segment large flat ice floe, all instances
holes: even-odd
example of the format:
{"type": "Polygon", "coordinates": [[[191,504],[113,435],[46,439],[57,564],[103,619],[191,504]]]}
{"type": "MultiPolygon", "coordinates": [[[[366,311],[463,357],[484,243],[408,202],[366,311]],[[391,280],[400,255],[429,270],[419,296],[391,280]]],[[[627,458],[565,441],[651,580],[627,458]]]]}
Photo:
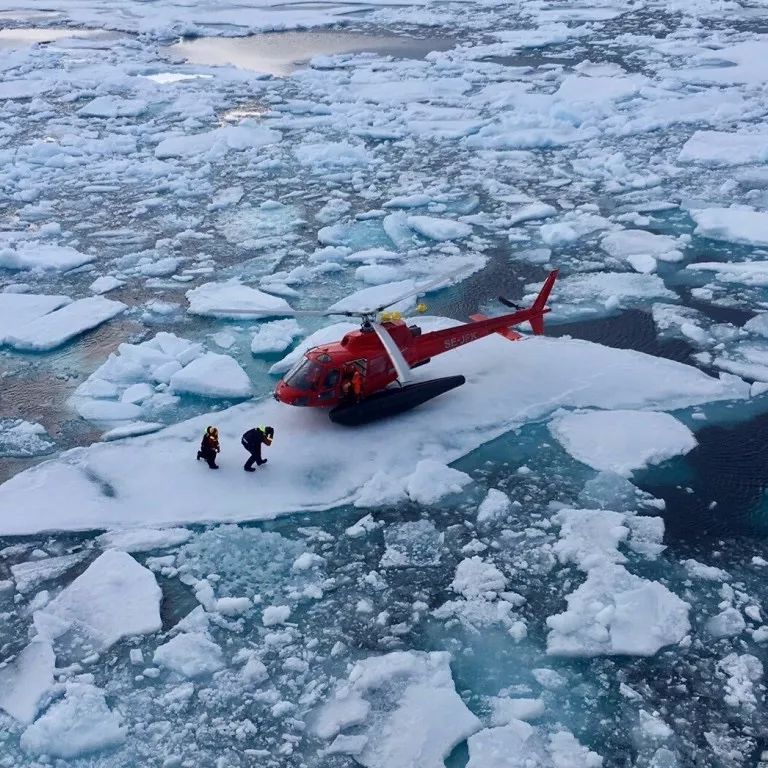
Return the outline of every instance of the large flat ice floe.
{"type": "MultiPolygon", "coordinates": [[[[152,435],[76,449],[19,474],[0,487],[0,534],[17,534],[56,529],[83,529],[197,521],[267,519],[300,510],[318,510],[353,501],[363,492],[372,504],[370,482],[383,467],[394,482],[409,476],[422,458],[451,462],[484,443],[524,423],[545,418],[559,408],[580,408],[672,410],[711,401],[748,398],[749,386],[733,375],[715,379],[692,367],[633,351],[613,349],[585,341],[537,337],[513,344],[500,337],[488,337],[438,357],[418,371],[424,379],[459,373],[466,375],[468,384],[400,417],[349,430],[330,423],[324,411],[287,407],[270,397],[186,421],[152,435]],[[242,470],[245,457],[239,439],[247,429],[259,423],[276,427],[276,440],[267,453],[269,462],[254,476],[242,470]],[[215,473],[194,459],[205,426],[218,425],[222,440],[221,469],[215,473]],[[58,503],[52,508],[49,489],[56,488],[58,503]]],[[[424,328],[440,324],[434,320],[424,328]]]]}
{"type": "Polygon", "coordinates": [[[97,296],[76,300],[49,314],[40,316],[8,334],[5,339],[5,343],[18,350],[43,352],[57,348],[76,336],[98,326],[126,310],[126,304],[97,296]]]}
{"type": "Polygon", "coordinates": [[[712,239],[754,246],[768,246],[768,212],[758,211],[742,207],[731,208],[710,208],[693,210],[689,213],[697,225],[695,234],[712,239]]]}
{"type": "Polygon", "coordinates": [[[674,456],[690,452],[698,443],[689,428],[667,413],[643,411],[615,410],[572,413],[553,420],[549,428],[568,453],[578,460],[597,470],[614,472],[628,477],[634,470],[662,462],[674,456]]]}

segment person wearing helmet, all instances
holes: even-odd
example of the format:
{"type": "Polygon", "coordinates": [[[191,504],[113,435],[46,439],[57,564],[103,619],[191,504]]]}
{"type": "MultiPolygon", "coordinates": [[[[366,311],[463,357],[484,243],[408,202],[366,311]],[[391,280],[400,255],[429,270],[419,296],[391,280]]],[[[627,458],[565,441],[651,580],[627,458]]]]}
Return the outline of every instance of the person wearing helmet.
{"type": "Polygon", "coordinates": [[[255,463],[259,466],[266,463],[267,459],[261,457],[261,448],[262,444],[268,446],[272,444],[274,437],[274,429],[270,426],[260,426],[249,430],[242,435],[241,443],[248,453],[250,454],[244,466],[244,470],[250,472],[255,471],[253,464],[255,463]]]}
{"type": "Polygon", "coordinates": [[[204,459],[212,470],[220,468],[216,463],[216,459],[217,455],[220,451],[219,435],[217,427],[208,426],[202,439],[200,449],[197,453],[197,460],[204,459]]]}

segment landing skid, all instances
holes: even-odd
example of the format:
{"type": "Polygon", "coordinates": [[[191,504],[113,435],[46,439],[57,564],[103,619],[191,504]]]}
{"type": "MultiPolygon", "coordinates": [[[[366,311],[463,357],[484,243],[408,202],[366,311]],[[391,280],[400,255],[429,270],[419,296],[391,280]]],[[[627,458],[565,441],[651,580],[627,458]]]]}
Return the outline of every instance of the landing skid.
{"type": "Polygon", "coordinates": [[[465,376],[459,375],[410,384],[399,388],[387,389],[372,395],[358,403],[342,404],[330,410],[329,417],[333,422],[347,426],[357,426],[406,411],[465,383],[465,376]]]}

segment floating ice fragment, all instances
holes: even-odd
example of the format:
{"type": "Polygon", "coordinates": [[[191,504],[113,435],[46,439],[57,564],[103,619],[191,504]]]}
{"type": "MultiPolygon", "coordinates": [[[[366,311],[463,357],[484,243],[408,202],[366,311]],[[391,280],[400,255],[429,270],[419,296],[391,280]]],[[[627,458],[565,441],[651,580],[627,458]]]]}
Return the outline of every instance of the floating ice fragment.
{"type": "Polygon", "coordinates": [[[549,617],[546,622],[550,629],[547,641],[547,654],[567,656],[626,655],[652,656],[663,646],[680,642],[690,630],[688,615],[689,606],[660,583],[643,579],[630,573],[621,565],[613,564],[593,568],[589,571],[586,581],[567,597],[568,609],[563,613],[549,617]]]}
{"type": "Polygon", "coordinates": [[[209,675],[221,669],[224,665],[221,648],[215,643],[203,634],[198,632],[185,632],[177,635],[167,642],[156,649],[153,656],[153,663],[167,668],[187,678],[193,678],[209,675]]]}
{"type": "Polygon", "coordinates": [[[33,321],[71,302],[69,297],[61,295],[41,295],[22,293],[0,293],[0,344],[5,343],[5,338],[16,330],[33,321]]]}
{"type": "Polygon", "coordinates": [[[160,142],[155,149],[155,156],[160,159],[177,157],[190,158],[211,153],[222,156],[230,150],[241,151],[251,148],[256,148],[280,142],[283,135],[279,132],[265,127],[244,123],[237,126],[226,126],[202,133],[170,137],[160,142]]]}
{"type": "Polygon", "coordinates": [[[549,429],[571,456],[597,470],[614,472],[623,476],[629,476],[633,471],[662,462],[674,456],[688,453],[696,447],[697,442],[691,431],[674,417],[663,412],[616,410],[608,411],[577,412],[554,418],[550,423],[549,429]]]}
{"type": "Polygon", "coordinates": [[[0,669],[0,708],[22,723],[31,723],[34,719],[45,695],[52,688],[55,663],[55,655],[49,642],[39,639],[35,639],[27,645],[9,665],[0,669]]]}
{"type": "Polygon", "coordinates": [[[443,542],[443,534],[438,531],[434,524],[427,520],[400,523],[389,526],[384,530],[384,536],[386,548],[381,560],[381,567],[388,568],[413,567],[426,567],[438,565],[441,561],[443,542]]]}
{"type": "Polygon", "coordinates": [[[573,562],[582,570],[587,572],[593,567],[610,563],[624,563],[626,559],[618,550],[619,544],[627,539],[630,530],[624,525],[625,515],[607,510],[564,509],[556,514],[555,518],[561,527],[559,540],[555,543],[553,548],[561,563],[573,562]]]}
{"type": "Polygon", "coordinates": [[[19,350],[44,352],[57,348],[73,338],[109,320],[127,309],[125,304],[96,296],[75,301],[51,313],[37,318],[16,329],[5,338],[5,343],[19,350]]]}
{"type": "Polygon", "coordinates": [[[114,549],[126,552],[141,552],[167,548],[183,544],[193,536],[192,532],[184,528],[150,529],[152,528],[138,528],[119,531],[113,531],[100,535],[95,542],[104,549],[114,549]]]}
{"type": "Polygon", "coordinates": [[[0,247],[0,268],[15,270],[67,271],[95,260],[96,256],[82,253],[71,247],[33,241],[25,241],[17,244],[13,247],[0,247]]]}
{"type": "Polygon", "coordinates": [[[462,594],[467,600],[480,597],[487,599],[493,599],[504,590],[507,584],[507,580],[503,573],[491,563],[482,560],[479,556],[463,559],[457,566],[454,578],[450,586],[456,592],[462,594]]]}
{"type": "Polygon", "coordinates": [[[284,299],[276,297],[254,288],[243,285],[235,281],[221,283],[206,283],[192,290],[188,291],[186,295],[189,302],[189,313],[213,317],[231,317],[242,318],[241,314],[227,314],[227,309],[255,311],[247,316],[253,318],[277,316],[290,312],[290,307],[284,299]]]}
{"type": "Polygon", "coordinates": [[[490,489],[478,508],[477,515],[477,520],[478,524],[487,524],[504,518],[511,510],[511,503],[509,497],[502,492],[496,489],[490,489]]]}
{"type": "Polygon", "coordinates": [[[170,391],[179,394],[190,394],[208,398],[240,399],[252,396],[252,385],[249,377],[236,360],[228,355],[213,353],[206,353],[172,375],[170,379],[170,391]]]}
{"type": "Polygon", "coordinates": [[[332,167],[342,168],[366,165],[373,159],[364,145],[353,145],[346,142],[327,142],[320,143],[301,144],[295,148],[294,153],[299,163],[304,166],[309,166],[321,173],[325,168],[332,167]]]}
{"type": "Polygon", "coordinates": [[[754,163],[760,163],[768,161],[768,134],[762,133],[736,133],[717,131],[699,130],[694,133],[684,145],[678,157],[678,162],[687,162],[715,166],[733,166],[754,163]]]}
{"type": "Polygon", "coordinates": [[[97,649],[108,648],[123,637],[156,632],[161,628],[159,609],[162,594],[153,574],[127,553],[110,550],[102,554],[79,576],[42,610],[35,613],[34,621],[40,635],[56,637],[68,628],[81,635],[97,649]]]}
{"type": "Polygon", "coordinates": [[[289,606],[284,605],[282,606],[269,606],[262,611],[262,622],[264,626],[273,626],[286,623],[291,613],[291,610],[289,606]]]}
{"type": "Polygon", "coordinates": [[[125,739],[126,731],[121,722],[121,716],[106,705],[104,691],[88,683],[69,683],[66,687],[65,697],[54,704],[22,733],[20,743],[23,750],[28,753],[72,759],[89,753],[119,746],[125,739]]]}
{"type": "Polygon", "coordinates": [[[465,238],[472,234],[472,226],[464,223],[452,220],[426,216],[409,216],[407,219],[408,226],[419,234],[431,240],[440,241],[452,240],[465,238]]]}
{"type": "Polygon", "coordinates": [[[357,762],[368,768],[443,768],[444,761],[453,748],[480,727],[480,721],[468,710],[455,690],[450,668],[450,655],[442,652],[407,651],[373,657],[356,662],[349,675],[348,681],[339,685],[331,698],[319,709],[313,729],[322,738],[331,738],[347,727],[356,726],[362,730],[352,747],[357,762]]]}
{"type": "Polygon", "coordinates": [[[72,554],[33,560],[16,564],[9,567],[16,582],[16,588],[22,594],[30,592],[44,582],[61,576],[73,567],[84,560],[87,556],[87,552],[80,552],[72,554]]]}
{"type": "Polygon", "coordinates": [[[32,457],[47,454],[54,450],[55,445],[42,425],[17,419],[0,419],[0,457],[32,457]]]}
{"type": "Polygon", "coordinates": [[[259,326],[253,336],[251,344],[251,352],[255,355],[283,352],[301,333],[301,329],[297,321],[293,318],[289,319],[272,321],[259,326]]]}
{"type": "Polygon", "coordinates": [[[744,654],[730,653],[716,664],[718,669],[728,677],[725,686],[725,702],[732,707],[742,707],[752,712],[757,706],[757,700],[754,690],[754,684],[763,677],[763,665],[759,659],[750,654],[744,654]]]}
{"type": "Polygon", "coordinates": [[[768,246],[768,212],[755,210],[743,207],[732,207],[730,208],[712,208],[691,210],[690,214],[697,225],[694,233],[703,237],[735,243],[753,246],[768,246]]]}
{"type": "Polygon", "coordinates": [[[728,606],[716,615],[708,619],[705,626],[708,632],[713,636],[717,638],[728,637],[733,637],[741,634],[747,626],[744,618],[740,611],[732,606],[728,606]]]}

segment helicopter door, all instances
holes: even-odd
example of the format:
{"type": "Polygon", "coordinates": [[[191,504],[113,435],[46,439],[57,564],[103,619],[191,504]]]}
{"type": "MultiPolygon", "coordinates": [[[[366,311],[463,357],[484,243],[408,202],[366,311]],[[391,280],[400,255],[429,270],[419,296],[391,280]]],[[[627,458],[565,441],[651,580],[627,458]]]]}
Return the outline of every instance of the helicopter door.
{"type": "Polygon", "coordinates": [[[341,377],[341,372],[337,369],[333,369],[328,371],[323,379],[320,383],[318,398],[320,400],[332,400],[338,396],[338,390],[341,377]]]}

